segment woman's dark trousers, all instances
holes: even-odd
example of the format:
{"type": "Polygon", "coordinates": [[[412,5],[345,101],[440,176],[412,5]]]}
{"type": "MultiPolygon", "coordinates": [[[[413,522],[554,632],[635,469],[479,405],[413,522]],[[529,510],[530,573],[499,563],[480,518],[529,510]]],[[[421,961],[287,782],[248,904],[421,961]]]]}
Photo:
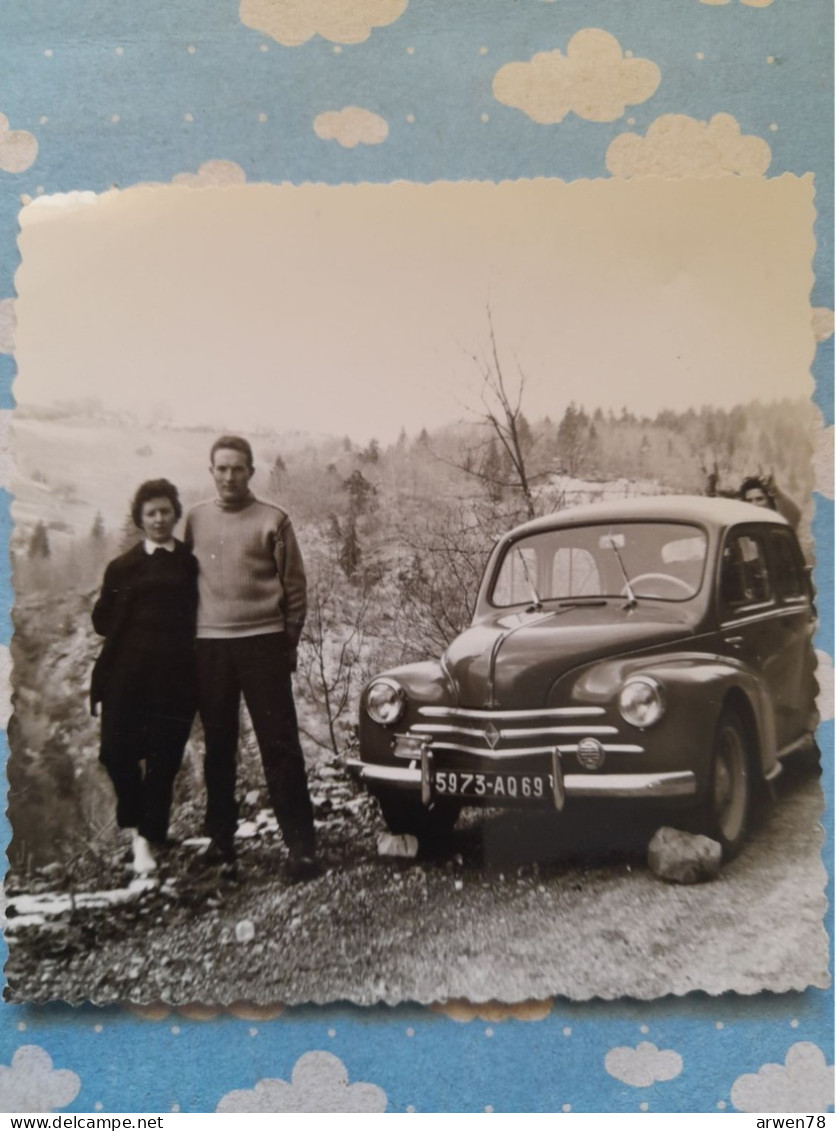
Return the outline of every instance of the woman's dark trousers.
{"type": "Polygon", "coordinates": [[[104,704],[102,712],[102,747],[101,760],[110,775],[117,797],[117,824],[123,828],[136,828],[140,835],[153,842],[163,843],[167,837],[174,781],[181,764],[192,723],[190,718],[150,715],[133,719],[126,718],[124,711],[110,713],[104,704]]]}

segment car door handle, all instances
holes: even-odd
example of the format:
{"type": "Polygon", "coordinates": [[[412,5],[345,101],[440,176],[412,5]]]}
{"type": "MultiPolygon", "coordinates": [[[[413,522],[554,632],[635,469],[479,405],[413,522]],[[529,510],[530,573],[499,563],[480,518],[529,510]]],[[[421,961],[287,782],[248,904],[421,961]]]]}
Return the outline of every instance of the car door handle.
{"type": "Polygon", "coordinates": [[[740,635],[724,636],[725,643],[735,648],[739,648],[743,642],[744,637],[740,635]]]}

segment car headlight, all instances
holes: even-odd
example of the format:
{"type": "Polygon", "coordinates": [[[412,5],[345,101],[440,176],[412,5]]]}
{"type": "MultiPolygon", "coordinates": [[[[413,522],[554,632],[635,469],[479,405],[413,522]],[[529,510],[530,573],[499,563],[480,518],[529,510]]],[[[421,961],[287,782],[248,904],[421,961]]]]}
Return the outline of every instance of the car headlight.
{"type": "Polygon", "coordinates": [[[373,721],[384,726],[390,726],[397,722],[404,713],[406,702],[405,694],[401,686],[393,680],[386,678],[381,678],[373,681],[369,687],[366,697],[366,710],[373,721]]]}
{"type": "Polygon", "coordinates": [[[646,728],[652,726],[661,719],[665,711],[665,699],[661,685],[651,677],[643,676],[630,679],[622,687],[619,697],[619,707],[622,717],[630,724],[639,728],[646,728]]]}

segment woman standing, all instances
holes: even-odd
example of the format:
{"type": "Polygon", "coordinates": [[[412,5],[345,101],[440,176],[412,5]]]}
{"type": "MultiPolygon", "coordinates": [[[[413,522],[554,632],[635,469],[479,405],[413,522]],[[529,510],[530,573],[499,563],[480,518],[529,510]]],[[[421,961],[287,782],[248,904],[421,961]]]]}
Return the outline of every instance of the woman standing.
{"type": "Polygon", "coordinates": [[[157,869],[154,847],[166,844],[174,779],[180,767],[196,709],[194,645],[197,592],[197,562],[188,549],[172,535],[182,510],[177,490],[166,478],[143,482],[133,498],[131,515],[144,540],[108,564],[101,592],[92,612],[94,629],[106,640],[94,667],[91,688],[91,710],[102,704],[100,760],[111,777],[117,795],[117,824],[133,831],[133,871],[144,875],[157,869]]]}

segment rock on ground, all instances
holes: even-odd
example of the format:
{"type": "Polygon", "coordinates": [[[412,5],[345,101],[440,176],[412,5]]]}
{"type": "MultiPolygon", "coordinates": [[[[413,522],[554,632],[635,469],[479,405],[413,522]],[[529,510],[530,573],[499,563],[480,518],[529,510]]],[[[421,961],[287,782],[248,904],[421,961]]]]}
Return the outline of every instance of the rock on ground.
{"type": "Polygon", "coordinates": [[[648,864],[651,871],[658,877],[670,883],[691,884],[713,879],[719,872],[722,860],[722,847],[718,842],[706,836],[688,833],[671,827],[663,826],[655,833],[648,846],[648,864]]]}

